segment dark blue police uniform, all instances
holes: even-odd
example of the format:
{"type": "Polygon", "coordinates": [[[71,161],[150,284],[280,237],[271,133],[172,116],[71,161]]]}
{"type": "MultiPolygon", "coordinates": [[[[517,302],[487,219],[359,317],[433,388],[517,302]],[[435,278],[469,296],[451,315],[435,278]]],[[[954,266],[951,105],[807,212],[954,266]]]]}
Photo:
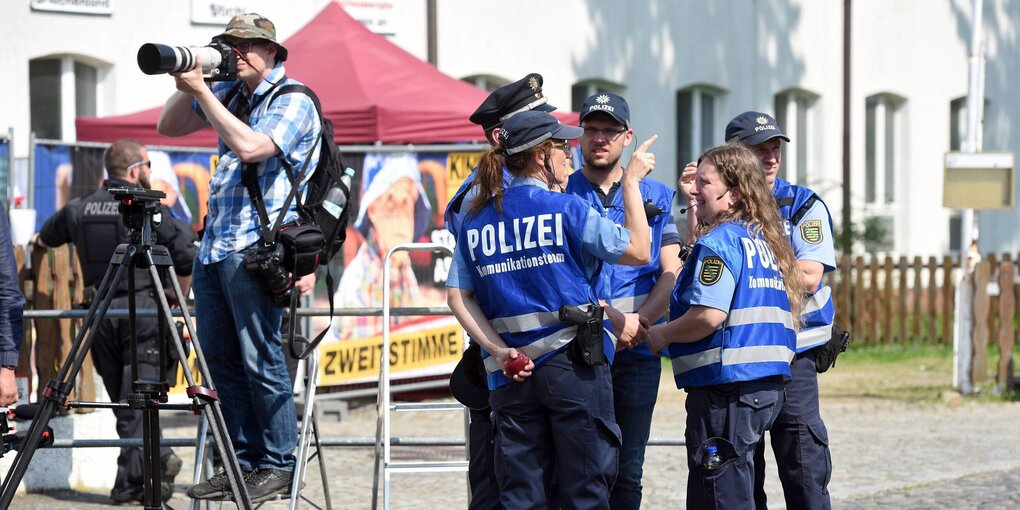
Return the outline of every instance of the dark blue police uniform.
{"type": "MultiPolygon", "coordinates": [[[[619,470],[612,501],[614,507],[635,508],[640,507],[644,457],[662,372],[660,357],[653,354],[646,343],[642,342],[632,349],[623,350],[617,353],[612,368],[615,413],[622,435],[619,470]]],[[[622,313],[638,312],[657,282],[661,271],[660,256],[662,246],[680,243],[678,231],[669,212],[675,192],[657,181],[643,180],[640,184],[641,196],[660,212],[648,219],[651,239],[651,259],[648,264],[637,266],[604,264],[595,294],[622,313]]],[[[590,203],[602,215],[620,225],[625,223],[624,209],[618,183],[614,183],[606,196],[580,172],[574,172],[568,182],[566,193],[580,196],[590,203]]],[[[658,324],[667,320],[664,315],[653,323],[658,324]]]]}
{"type": "MultiPolygon", "coordinates": [[[[468,510],[489,510],[499,508],[499,492],[494,470],[493,453],[494,442],[490,408],[462,396],[455,390],[454,395],[469,408],[470,417],[469,434],[469,482],[471,494],[468,510]]],[[[548,103],[542,92],[543,77],[537,73],[529,73],[524,78],[493,91],[471,116],[470,121],[481,126],[487,134],[518,112],[531,110],[542,111],[555,111],[555,107],[548,103]]],[[[476,167],[449,201],[444,216],[444,226],[457,238],[463,219],[479,189],[473,186],[477,171],[476,167]]],[[[453,376],[465,378],[461,380],[451,380],[451,388],[470,388],[465,392],[475,394],[474,399],[478,399],[487,392],[487,388],[474,387],[473,378],[464,377],[465,372],[474,368],[470,361],[467,368],[458,367],[453,376]]],[[[512,178],[504,167],[503,176],[503,188],[508,187],[512,178]]]]}
{"type": "MultiPolygon", "coordinates": [[[[828,433],[819,411],[819,394],[814,349],[829,340],[834,317],[831,287],[821,285],[806,301],[797,338],[797,354],[792,364],[793,379],[786,385],[786,402],[769,432],[771,446],[776,457],[779,476],[788,508],[823,509],[832,508],[827,488],[832,472],[828,433]]],[[[823,201],[811,189],[791,184],[777,177],[773,189],[796,259],[818,261],[827,273],[835,269],[830,215],[823,201]]],[[[767,508],[764,486],[765,470],[765,441],[760,441],[755,454],[755,506],[760,510],[767,508]]]]}
{"type": "MultiPolygon", "coordinates": [[[[490,205],[476,216],[467,218],[458,240],[458,252],[453,265],[470,269],[468,279],[477,301],[505,342],[531,358],[537,366],[532,376],[520,384],[505,376],[493,357],[483,352],[496,428],[496,470],[503,508],[543,508],[554,485],[559,493],[560,508],[608,508],[608,494],[616,475],[620,434],[614,415],[609,365],[585,366],[567,354],[567,347],[577,334],[577,327],[559,321],[558,310],[564,304],[587,308],[598,303],[593,288],[599,265],[593,253],[593,239],[612,238],[612,246],[596,256],[614,261],[625,251],[630,235],[593,211],[590,205],[577,197],[550,192],[536,179],[516,178],[504,195],[502,215],[490,205]],[[597,228],[608,235],[593,234],[597,228]]],[[[611,361],[616,348],[607,334],[603,345],[605,356],[611,361]]]]}
{"type": "Polygon", "coordinates": [[[753,507],[753,455],[756,446],[783,406],[785,381],[791,376],[790,364],[797,343],[789,303],[776,259],[766,243],[749,235],[743,223],[732,221],[720,224],[699,239],[680,276],[671,301],[670,319],[681,317],[691,306],[698,305],[726,311],[728,316],[722,327],[710,336],[697,342],[670,344],[668,349],[677,386],[688,391],[686,406],[688,415],[685,435],[690,473],[687,488],[687,508],[728,509],[753,507]],[[705,466],[707,446],[716,446],[722,462],[714,466],[705,466]]]}

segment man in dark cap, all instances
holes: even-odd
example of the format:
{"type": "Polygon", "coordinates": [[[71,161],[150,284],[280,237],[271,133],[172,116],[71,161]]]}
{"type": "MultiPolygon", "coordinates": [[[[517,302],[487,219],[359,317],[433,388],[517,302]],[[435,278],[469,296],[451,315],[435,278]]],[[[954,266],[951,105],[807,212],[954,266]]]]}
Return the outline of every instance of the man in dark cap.
{"type": "MultiPolygon", "coordinates": [[[[769,433],[784,491],[787,508],[826,509],[831,507],[827,486],[832,470],[827,431],[820,415],[816,362],[817,348],[826,344],[833,335],[834,308],[831,297],[831,289],[822,282],[824,274],[835,269],[834,247],[830,215],[826,205],[817,194],[805,186],[792,184],[778,176],[782,154],[782,142],[790,142],[774,118],[762,112],[748,111],[733,118],[724,129],[727,142],[739,142],[749,147],[759,158],[766,180],[776,199],[806,289],[813,291],[806,299],[797,338],[796,356],[791,366],[793,378],[786,386],[786,400],[769,433]]],[[[759,441],[754,458],[756,508],[767,508],[764,486],[765,470],[765,441],[759,441]]],[[[685,177],[690,177],[688,166],[679,186],[689,198],[685,177]]]]}
{"type": "MultiPolygon", "coordinates": [[[[680,238],[670,210],[676,191],[656,181],[644,179],[639,186],[651,234],[651,261],[638,267],[604,263],[596,294],[607,303],[606,310],[617,336],[617,354],[611,368],[612,373],[615,415],[622,434],[618,476],[610,494],[610,508],[637,510],[641,506],[643,461],[661,375],[661,362],[644,341],[646,327],[665,321],[671,292],[682,264],[679,258],[680,238]]],[[[621,182],[625,171],[621,162],[624,149],[632,144],[634,137],[630,124],[629,105],[623,97],[612,93],[597,93],[585,100],[580,113],[580,123],[585,133],[580,138],[583,165],[581,171],[571,175],[565,192],[585,198],[600,214],[622,226],[625,222],[621,182]]]]}
{"type": "MultiPolygon", "coordinates": [[[[245,269],[245,252],[269,247],[274,239],[263,239],[262,231],[283,215],[282,225],[298,219],[297,203],[286,200],[293,186],[287,168],[294,172],[299,187],[305,187],[314,165],[305,167],[305,160],[317,161],[321,128],[315,106],[307,93],[288,93],[273,97],[275,88],[299,83],[285,75],[286,48],[278,42],[272,21],[253,13],[232,17],[222,35],[238,54],[237,80],[216,82],[210,86],[203,79],[200,65],[187,72],[173,74],[178,91],[167,102],[157,125],[161,135],[182,136],[211,125],[219,136],[219,159],[210,187],[208,214],[193,279],[200,337],[215,340],[203,343],[210,372],[222,396],[222,411],[253,504],[288,493],[295,464],[294,450],[297,443],[297,419],[280,334],[283,309],[274,304],[265,275],[245,269]],[[263,207],[256,206],[252,199],[261,194],[263,207]]],[[[201,499],[224,499],[232,496],[225,471],[187,490],[190,497],[201,499]]]]}
{"type": "MultiPolygon", "coordinates": [[[[491,409],[488,404],[488,391],[478,346],[473,340],[451,378],[451,390],[456,398],[470,409],[471,416],[469,446],[469,480],[471,491],[470,510],[499,509],[499,490],[494,471],[494,441],[492,428],[491,409]]],[[[490,145],[498,146],[498,136],[504,122],[517,113],[532,110],[550,112],[557,109],[548,103],[542,92],[543,77],[537,73],[531,73],[519,80],[493,91],[471,116],[470,121],[481,126],[490,145]]],[[[477,187],[472,187],[478,169],[474,169],[450,200],[444,215],[445,227],[456,237],[472,201],[477,194],[477,187]]],[[[503,173],[503,188],[508,187],[512,177],[504,166],[503,173]]]]}

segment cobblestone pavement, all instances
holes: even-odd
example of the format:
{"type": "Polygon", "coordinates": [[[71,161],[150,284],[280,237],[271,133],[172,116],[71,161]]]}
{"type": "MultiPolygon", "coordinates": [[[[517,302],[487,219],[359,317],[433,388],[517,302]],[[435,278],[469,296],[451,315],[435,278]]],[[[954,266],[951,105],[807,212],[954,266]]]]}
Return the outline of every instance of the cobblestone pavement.
{"type": "MultiPolygon", "coordinates": [[[[829,429],[834,469],[830,489],[835,509],[993,509],[1020,508],[1020,403],[911,404],[877,399],[822,399],[822,412],[829,429]]],[[[374,451],[370,448],[329,448],[325,455],[334,509],[371,509],[374,451]]],[[[393,509],[445,509],[466,507],[466,476],[462,473],[393,474],[393,509]]],[[[687,477],[683,446],[651,446],[648,451],[645,468],[644,509],[676,509],[685,507],[684,488],[687,477]]],[[[464,433],[461,413],[439,413],[402,413],[394,417],[393,436],[459,437],[464,433]]],[[[106,491],[87,492],[66,490],[41,494],[17,495],[11,508],[36,510],[108,508],[106,491]]],[[[683,394],[664,379],[653,423],[652,438],[681,437],[683,424],[683,394]]],[[[373,405],[352,410],[345,420],[320,423],[323,437],[374,437],[375,413],[373,405]]],[[[406,448],[393,450],[401,459],[463,459],[463,448],[406,448]]],[[[177,452],[186,461],[170,506],[179,509],[188,508],[188,500],[180,496],[192,476],[193,449],[177,448],[177,452]]],[[[164,420],[177,426],[167,428],[167,436],[188,437],[194,434],[194,418],[181,415],[164,420]]],[[[305,494],[314,501],[322,503],[321,476],[315,464],[310,465],[305,494]]],[[[780,485],[770,464],[767,486],[771,508],[784,509],[780,485]]],[[[269,510],[287,508],[286,502],[273,502],[262,507],[269,510]]],[[[113,469],[113,465],[94,468],[113,469]]]]}

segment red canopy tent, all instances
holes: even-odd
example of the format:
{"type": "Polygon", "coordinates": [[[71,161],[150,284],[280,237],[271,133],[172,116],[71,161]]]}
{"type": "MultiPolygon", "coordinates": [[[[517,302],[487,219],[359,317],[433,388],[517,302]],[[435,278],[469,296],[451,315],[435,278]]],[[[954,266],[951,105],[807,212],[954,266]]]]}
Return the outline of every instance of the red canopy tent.
{"type": "MultiPolygon", "coordinates": [[[[479,127],[467,119],[488,93],[467,83],[448,76],[371,31],[349,16],[338,4],[331,2],[301,30],[284,42],[290,56],[285,64],[288,75],[303,82],[317,92],[326,116],[334,123],[337,142],[341,144],[364,144],[378,141],[391,144],[460,142],[484,139],[479,127]]],[[[204,129],[185,137],[171,138],[157,134],[156,125],[162,106],[130,114],[103,118],[79,117],[76,122],[78,140],[108,142],[123,138],[131,138],[150,145],[194,146],[211,147],[216,146],[216,133],[211,129],[204,129]]],[[[557,115],[562,121],[577,123],[577,114],[563,112],[557,115]]],[[[168,94],[172,88],[166,80],[168,94]]]]}

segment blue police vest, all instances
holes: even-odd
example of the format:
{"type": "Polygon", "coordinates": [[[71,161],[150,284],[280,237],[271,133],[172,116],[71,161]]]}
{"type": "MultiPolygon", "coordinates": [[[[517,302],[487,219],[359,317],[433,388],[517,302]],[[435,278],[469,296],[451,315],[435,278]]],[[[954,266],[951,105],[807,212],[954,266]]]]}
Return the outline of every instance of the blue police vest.
{"type": "MultiPolygon", "coordinates": [[[[806,298],[803,311],[800,317],[801,325],[797,335],[797,353],[804,352],[827,342],[831,336],[831,327],[834,322],[835,311],[831,296],[831,288],[821,284],[816,291],[806,298]]],[[[784,218],[786,233],[791,239],[804,214],[818,201],[828,209],[819,196],[809,189],[801,186],[795,185],[777,177],[773,189],[773,193],[779,206],[780,216],[784,218]]],[[[832,227],[831,215],[829,215],[830,231],[832,227]]]]}
{"type": "MultiPolygon", "coordinates": [[[[471,208],[471,203],[467,203],[466,196],[472,185],[476,177],[478,168],[475,167],[456,192],[450,199],[444,214],[444,227],[456,238],[464,217],[471,208]]],[[[503,179],[502,188],[507,189],[513,177],[504,165],[503,168],[503,179]]]]}
{"type": "Polygon", "coordinates": [[[782,277],[771,251],[763,240],[751,238],[742,224],[727,222],[719,225],[699,239],[680,276],[671,301],[670,320],[681,317],[691,306],[683,297],[684,292],[693,282],[701,251],[704,246],[718,254],[734,277],[735,288],[727,318],[722,327],[711,335],[697,342],[669,345],[669,354],[678,388],[697,387],[752,380],[775,375],[791,376],[790,363],[793,358],[796,341],[791,312],[782,277]]]}
{"type": "MultiPolygon", "coordinates": [[[[583,264],[582,231],[590,206],[579,198],[528,185],[509,187],[504,194],[502,215],[497,213],[494,206],[489,205],[476,215],[465,217],[457,248],[470,269],[474,295],[484,313],[505,343],[530,357],[538,367],[565,347],[576,335],[578,327],[559,321],[558,312],[563,304],[585,307],[598,303],[583,264]]],[[[488,376],[489,389],[494,389],[513,381],[503,375],[495,359],[483,350],[482,357],[488,376]]],[[[611,343],[606,356],[612,360],[611,343]]]]}
{"type": "MultiPolygon", "coordinates": [[[[621,312],[626,313],[636,312],[644,303],[659,277],[663,231],[669,222],[672,203],[675,192],[664,185],[648,178],[640,182],[640,192],[643,200],[650,199],[663,213],[649,221],[651,241],[651,259],[649,263],[641,266],[631,266],[619,264],[605,264],[601,271],[601,276],[596,283],[596,295],[621,312]]],[[[590,203],[601,215],[621,226],[625,226],[625,215],[622,193],[618,192],[613,196],[609,208],[603,207],[602,201],[594,185],[579,171],[570,175],[565,193],[579,196],[590,203]]],[[[649,356],[654,356],[646,343],[643,342],[633,349],[619,353],[624,356],[634,353],[649,356]]],[[[657,319],[656,324],[665,322],[666,316],[657,319]]]]}

